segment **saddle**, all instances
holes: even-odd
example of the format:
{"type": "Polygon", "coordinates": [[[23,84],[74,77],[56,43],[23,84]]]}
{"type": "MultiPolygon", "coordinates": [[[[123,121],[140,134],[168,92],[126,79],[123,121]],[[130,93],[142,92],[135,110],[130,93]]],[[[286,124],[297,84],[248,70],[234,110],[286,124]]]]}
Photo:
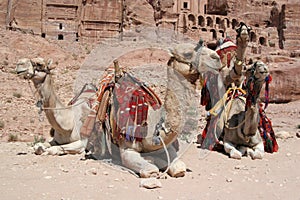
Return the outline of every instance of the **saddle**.
{"type": "Polygon", "coordinates": [[[161,107],[162,103],[158,96],[154,92],[153,90],[144,83],[131,75],[130,73],[124,72],[121,77],[116,77],[116,71],[112,68],[108,68],[99,83],[98,90],[96,94],[96,100],[90,113],[84,123],[81,129],[81,136],[86,137],[90,137],[95,125],[107,121],[113,121],[113,124],[108,124],[113,141],[117,142],[123,139],[131,142],[135,141],[140,143],[147,134],[147,119],[149,104],[155,111],[161,107]],[[114,117],[109,120],[111,113],[114,117]],[[109,107],[113,105],[113,109],[109,107]]]}
{"type": "Polygon", "coordinates": [[[230,67],[230,63],[234,56],[235,56],[237,47],[231,40],[228,40],[222,44],[215,50],[220,57],[221,61],[223,67],[227,66],[228,68],[230,67]]]}
{"type": "MultiPolygon", "coordinates": [[[[235,98],[242,98],[245,103],[248,101],[245,97],[245,91],[238,88],[237,92],[229,88],[222,98],[214,106],[214,107],[209,110],[210,115],[207,119],[207,123],[202,133],[201,138],[199,138],[199,142],[202,148],[212,150],[218,149],[220,142],[222,139],[222,131],[219,126],[221,116],[222,112],[226,112],[226,109],[223,108],[223,101],[227,106],[228,102],[235,98]],[[234,91],[234,93],[231,92],[234,91]]],[[[264,108],[262,103],[259,106],[259,113],[260,119],[258,125],[258,129],[262,138],[264,146],[264,151],[270,153],[277,152],[279,148],[272,126],[272,122],[267,116],[264,109],[268,106],[268,101],[266,101],[264,108]]],[[[268,87],[265,92],[268,93],[268,87]]],[[[266,100],[268,95],[266,94],[266,100]]]]}

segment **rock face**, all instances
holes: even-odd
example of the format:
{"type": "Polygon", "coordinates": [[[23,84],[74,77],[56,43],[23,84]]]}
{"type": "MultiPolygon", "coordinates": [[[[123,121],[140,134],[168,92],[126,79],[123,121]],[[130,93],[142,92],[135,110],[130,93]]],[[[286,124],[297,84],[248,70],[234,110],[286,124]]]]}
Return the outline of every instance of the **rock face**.
{"type": "Polygon", "coordinates": [[[300,96],[300,86],[299,88],[300,80],[299,76],[300,72],[300,62],[296,63],[288,64],[291,66],[282,66],[275,68],[271,68],[271,74],[273,78],[273,79],[270,85],[270,100],[271,102],[280,103],[286,103],[292,101],[299,100],[300,96]]]}
{"type": "Polygon", "coordinates": [[[282,49],[295,50],[299,49],[300,43],[299,26],[300,18],[299,1],[293,0],[280,0],[276,1],[264,0],[205,0],[201,1],[187,0],[142,0],[138,1],[132,0],[65,0],[61,1],[55,0],[25,0],[21,1],[15,0],[8,0],[0,3],[1,16],[0,20],[0,24],[10,29],[16,30],[16,29],[54,39],[61,40],[80,40],[95,41],[107,38],[118,38],[124,29],[126,30],[130,29],[135,30],[138,25],[160,26],[184,33],[198,40],[200,36],[207,41],[215,40],[226,35],[235,36],[235,28],[241,20],[253,27],[251,42],[264,46],[270,46],[282,49]],[[274,27],[273,31],[264,31],[268,27],[274,27]]]}
{"type": "Polygon", "coordinates": [[[141,25],[154,26],[155,24],[153,9],[151,5],[145,0],[140,0],[138,1],[126,1],[126,8],[125,19],[124,19],[126,24],[125,29],[129,29],[136,26],[141,25]]]}
{"type": "Polygon", "coordinates": [[[275,68],[270,68],[277,86],[272,86],[271,100],[275,102],[284,102],[300,98],[296,87],[298,80],[294,75],[300,66],[298,61],[300,57],[299,51],[300,47],[300,12],[298,0],[279,0],[275,1],[267,0],[203,0],[199,1],[191,0],[93,0],[21,0],[8,0],[0,2],[0,24],[11,30],[18,30],[25,33],[29,33],[43,37],[57,40],[78,41],[93,43],[108,38],[119,39],[128,35],[122,33],[129,30],[129,35],[141,30],[140,26],[155,26],[170,29],[184,34],[197,41],[201,38],[211,44],[215,44],[218,39],[229,35],[234,41],[236,33],[235,29],[239,22],[245,22],[253,28],[245,61],[261,59],[275,68]]]}

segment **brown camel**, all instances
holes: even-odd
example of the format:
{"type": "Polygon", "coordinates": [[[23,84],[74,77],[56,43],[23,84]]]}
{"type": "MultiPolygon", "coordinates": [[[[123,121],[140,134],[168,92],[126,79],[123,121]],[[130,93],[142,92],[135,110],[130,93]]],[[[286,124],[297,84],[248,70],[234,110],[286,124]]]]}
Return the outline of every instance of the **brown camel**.
{"type": "Polygon", "coordinates": [[[221,120],[224,120],[225,124],[224,129],[224,147],[225,151],[229,154],[231,158],[240,159],[244,155],[250,155],[252,159],[261,159],[264,154],[264,145],[260,134],[258,128],[259,115],[258,100],[261,89],[266,79],[269,75],[269,71],[267,66],[261,61],[258,61],[253,64],[251,68],[247,70],[246,75],[247,83],[245,87],[246,93],[246,98],[238,94],[235,98],[235,93],[232,94],[232,99],[227,103],[225,108],[222,114],[221,120]]]}
{"type": "Polygon", "coordinates": [[[240,86],[243,80],[243,76],[242,74],[244,66],[245,55],[248,44],[250,40],[250,35],[251,27],[248,26],[244,23],[242,21],[236,29],[237,34],[236,39],[236,48],[232,41],[230,40],[221,45],[228,49],[222,50],[217,50],[217,51],[222,59],[223,67],[222,71],[220,72],[223,74],[224,80],[225,88],[228,88],[233,82],[236,86],[240,86]],[[230,61],[226,59],[232,59],[233,57],[234,61],[234,65],[230,66],[230,61]]]}

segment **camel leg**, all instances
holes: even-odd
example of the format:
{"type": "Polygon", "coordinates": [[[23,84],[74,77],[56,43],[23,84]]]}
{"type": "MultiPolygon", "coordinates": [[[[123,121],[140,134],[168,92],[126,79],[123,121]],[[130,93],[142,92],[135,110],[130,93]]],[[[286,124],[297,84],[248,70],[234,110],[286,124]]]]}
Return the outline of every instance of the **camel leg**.
{"type": "Polygon", "coordinates": [[[264,155],[264,147],[263,142],[261,142],[255,146],[251,149],[252,148],[248,148],[247,154],[250,155],[251,158],[254,159],[262,159],[264,155]]]}
{"type": "Polygon", "coordinates": [[[48,155],[54,155],[73,154],[79,154],[83,152],[84,152],[87,143],[87,139],[83,139],[67,144],[63,145],[51,146],[51,144],[49,143],[39,143],[34,146],[35,153],[39,155],[41,154],[48,155]]]}
{"type": "Polygon", "coordinates": [[[44,153],[45,151],[46,153],[46,149],[52,146],[51,145],[49,142],[39,143],[41,142],[37,143],[33,146],[34,151],[36,155],[40,155],[44,153]]]}
{"type": "Polygon", "coordinates": [[[158,167],[157,167],[146,160],[137,152],[132,149],[125,149],[121,148],[120,150],[120,154],[122,162],[123,165],[128,168],[140,174],[140,177],[143,178],[155,177],[159,175],[159,171],[158,167]]]}
{"type": "Polygon", "coordinates": [[[249,148],[245,146],[240,146],[237,148],[240,153],[241,151],[242,156],[246,154],[249,148]]]}
{"type": "Polygon", "coordinates": [[[234,145],[228,142],[224,142],[224,148],[225,152],[229,154],[230,156],[230,158],[239,159],[241,159],[242,155],[242,153],[235,148],[234,145]]]}
{"type": "MultiPolygon", "coordinates": [[[[170,145],[167,149],[169,154],[170,162],[171,162],[167,173],[172,177],[183,177],[185,174],[186,170],[186,166],[184,162],[177,158],[177,154],[176,150],[173,145],[170,145]]],[[[152,156],[154,159],[155,164],[160,168],[158,169],[165,169],[168,167],[167,156],[165,151],[163,151],[155,155],[152,156]]]]}

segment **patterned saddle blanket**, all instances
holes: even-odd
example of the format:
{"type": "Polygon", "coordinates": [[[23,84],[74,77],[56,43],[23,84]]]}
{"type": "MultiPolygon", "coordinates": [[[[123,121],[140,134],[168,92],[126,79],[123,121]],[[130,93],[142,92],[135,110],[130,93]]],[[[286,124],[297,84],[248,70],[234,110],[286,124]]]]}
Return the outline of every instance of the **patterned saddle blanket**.
{"type": "Polygon", "coordinates": [[[162,103],[158,96],[154,92],[153,90],[144,83],[131,75],[130,73],[124,72],[122,76],[115,82],[115,74],[114,69],[108,68],[100,81],[96,95],[96,100],[93,105],[90,113],[84,123],[81,129],[81,136],[90,137],[91,134],[97,121],[101,123],[108,119],[110,115],[113,115],[113,124],[108,125],[112,128],[112,138],[117,141],[125,138],[126,141],[134,141],[141,142],[147,133],[147,118],[149,106],[156,110],[161,107],[162,103]],[[105,92],[109,92],[109,100],[103,98],[105,92]],[[99,119],[99,116],[104,116],[105,119],[99,119]],[[114,107],[112,110],[109,105],[114,107]],[[114,113],[110,113],[113,109],[114,113]]]}

